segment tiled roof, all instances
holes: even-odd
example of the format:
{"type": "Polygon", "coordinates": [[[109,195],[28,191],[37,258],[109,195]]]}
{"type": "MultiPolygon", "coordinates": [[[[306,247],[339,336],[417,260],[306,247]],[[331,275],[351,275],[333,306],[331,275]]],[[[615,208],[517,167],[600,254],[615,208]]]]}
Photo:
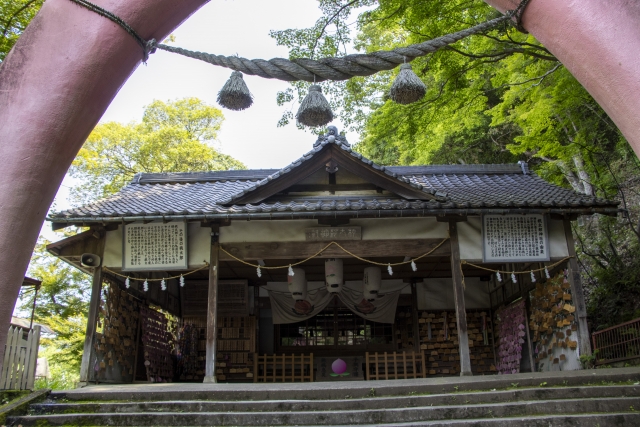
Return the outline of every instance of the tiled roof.
{"type": "Polygon", "coordinates": [[[593,198],[550,184],[528,170],[525,164],[495,165],[455,165],[382,167],[377,165],[352,150],[342,135],[331,139],[326,135],[319,138],[312,151],[283,169],[248,170],[188,173],[138,174],[131,183],[118,193],[95,203],[53,214],[48,218],[52,221],[80,219],[87,221],[120,217],[142,217],[192,215],[221,215],[251,213],[390,210],[397,211],[409,210],[472,209],[567,209],[579,208],[611,213],[618,207],[616,202],[593,198]],[[425,200],[409,200],[381,195],[354,197],[338,196],[274,196],[258,204],[232,204],[240,197],[302,165],[329,144],[334,144],[371,167],[383,171],[391,177],[425,192],[425,200]]]}

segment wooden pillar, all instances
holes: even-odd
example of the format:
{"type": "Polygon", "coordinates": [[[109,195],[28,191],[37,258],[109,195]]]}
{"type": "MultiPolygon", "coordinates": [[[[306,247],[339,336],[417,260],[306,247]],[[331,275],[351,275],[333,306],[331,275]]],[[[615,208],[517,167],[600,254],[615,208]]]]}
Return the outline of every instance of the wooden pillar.
{"type": "Polygon", "coordinates": [[[568,252],[571,257],[567,263],[569,272],[568,278],[571,288],[572,296],[576,309],[575,314],[578,326],[578,338],[579,354],[587,356],[592,354],[590,339],[587,320],[586,306],[580,273],[578,267],[577,259],[575,249],[575,244],[572,233],[571,224],[570,220],[564,220],[564,227],[568,252]]]}
{"type": "Polygon", "coordinates": [[[97,245],[97,254],[101,260],[100,265],[94,268],[90,301],[84,345],[80,369],[80,377],[79,386],[82,387],[88,384],[91,367],[90,364],[98,319],[99,307],[101,299],[102,283],[102,265],[104,252],[104,248],[106,236],[101,232],[100,240],[97,245]]]}
{"type": "Polygon", "coordinates": [[[420,334],[418,310],[417,301],[417,285],[414,281],[411,284],[412,308],[412,317],[411,315],[412,323],[412,328],[414,340],[414,348],[415,352],[420,352],[420,334]]]}
{"type": "Polygon", "coordinates": [[[218,288],[219,240],[219,227],[216,225],[211,228],[211,247],[210,256],[209,277],[208,298],[207,321],[206,360],[204,383],[217,383],[215,371],[217,346],[217,322],[218,288]]]}
{"type": "Polygon", "coordinates": [[[472,376],[471,367],[468,334],[464,296],[462,269],[460,261],[460,250],[456,222],[452,220],[449,223],[449,229],[451,252],[451,261],[452,277],[458,334],[460,361],[461,371],[460,376],[472,376]]]}

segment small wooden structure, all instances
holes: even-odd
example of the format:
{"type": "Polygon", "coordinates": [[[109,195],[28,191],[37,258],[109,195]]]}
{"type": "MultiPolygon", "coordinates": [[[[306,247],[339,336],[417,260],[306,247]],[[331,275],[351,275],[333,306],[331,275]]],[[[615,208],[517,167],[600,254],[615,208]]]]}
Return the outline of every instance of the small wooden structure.
{"type": "Polygon", "coordinates": [[[39,344],[41,328],[37,326],[27,332],[21,328],[11,326],[9,330],[7,344],[4,353],[3,368],[0,374],[0,390],[32,390],[34,385],[36,366],[39,344]]]}
{"type": "Polygon", "coordinates": [[[259,360],[275,364],[282,353],[295,358],[312,353],[326,367],[339,358],[349,359],[354,372],[366,372],[364,354],[424,354],[424,369],[407,370],[429,376],[510,373],[525,369],[575,369],[567,360],[590,352],[586,313],[569,222],[581,215],[617,215],[617,203],[588,197],[543,181],[522,164],[504,165],[379,166],[352,150],[344,137],[331,127],[329,134],[320,136],[309,153],[283,169],[137,175],[119,194],[87,206],[54,214],[49,219],[56,230],[71,225],[89,226],[91,230],[49,245],[49,252],[95,276],[80,381],[125,382],[136,380],[163,381],[257,381],[263,376],[297,378],[296,367],[257,368],[259,360]],[[291,265],[304,269],[308,291],[301,301],[292,298],[288,288],[291,265]],[[372,264],[382,269],[378,298],[364,297],[363,271],[372,264]],[[327,260],[340,260],[342,279],[338,293],[331,294],[326,285],[327,260]],[[156,319],[168,328],[166,333],[143,331],[139,317],[156,319]],[[82,254],[95,254],[102,260],[98,268],[82,263],[82,254]],[[177,336],[175,349],[149,343],[177,336]],[[554,310],[559,290],[568,310],[554,310]],[[566,342],[567,329],[572,329],[576,350],[566,342]],[[154,365],[167,363],[173,356],[175,371],[154,365]]]}

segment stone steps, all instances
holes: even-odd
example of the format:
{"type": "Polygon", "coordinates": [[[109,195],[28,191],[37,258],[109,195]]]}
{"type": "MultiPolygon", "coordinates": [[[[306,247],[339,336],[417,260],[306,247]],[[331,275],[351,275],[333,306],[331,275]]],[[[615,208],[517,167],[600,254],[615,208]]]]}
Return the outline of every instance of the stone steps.
{"type": "Polygon", "coordinates": [[[89,426],[354,426],[378,426],[391,427],[434,426],[523,427],[576,426],[583,427],[640,426],[640,386],[640,368],[584,372],[523,374],[504,376],[395,381],[376,381],[353,383],[257,384],[144,384],[91,386],[82,389],[51,393],[46,401],[31,405],[27,414],[11,417],[7,421],[9,426],[89,426]]]}

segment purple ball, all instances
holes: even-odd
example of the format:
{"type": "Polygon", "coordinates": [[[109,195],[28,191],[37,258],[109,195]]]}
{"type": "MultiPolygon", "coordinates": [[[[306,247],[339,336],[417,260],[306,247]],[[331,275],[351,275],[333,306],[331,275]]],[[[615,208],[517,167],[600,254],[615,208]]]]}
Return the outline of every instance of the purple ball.
{"type": "Polygon", "coordinates": [[[347,369],[347,364],[344,360],[340,359],[336,359],[332,364],[332,369],[334,373],[339,375],[344,373],[347,369]]]}

